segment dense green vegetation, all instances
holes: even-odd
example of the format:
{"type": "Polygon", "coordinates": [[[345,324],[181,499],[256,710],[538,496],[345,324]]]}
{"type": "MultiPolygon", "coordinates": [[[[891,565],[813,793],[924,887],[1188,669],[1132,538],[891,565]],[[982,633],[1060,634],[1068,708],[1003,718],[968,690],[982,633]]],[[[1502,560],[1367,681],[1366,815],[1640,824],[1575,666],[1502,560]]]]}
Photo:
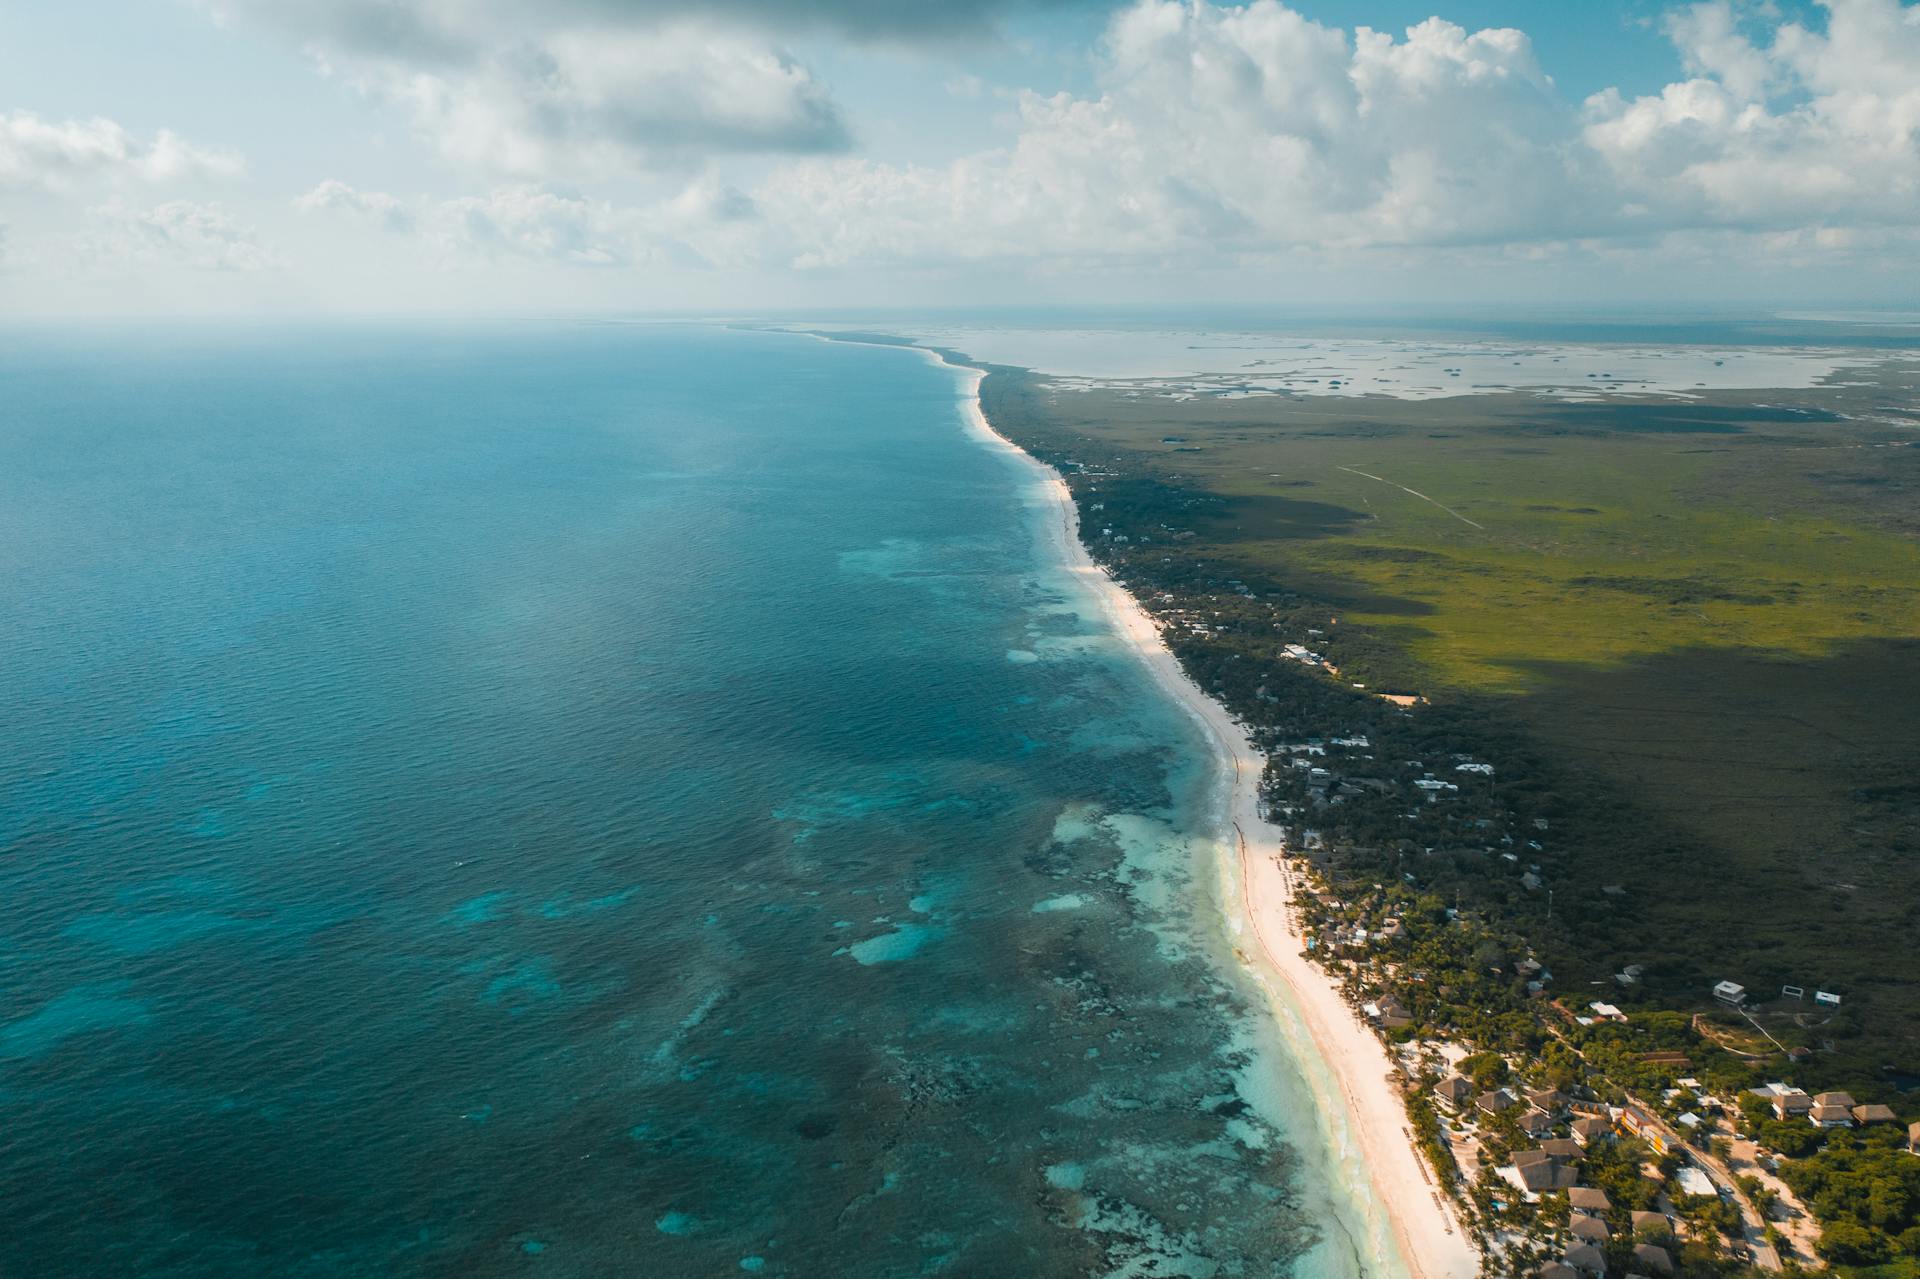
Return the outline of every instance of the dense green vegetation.
{"type": "MultiPolygon", "coordinates": [[[[1353,873],[1413,875],[1423,887],[1505,913],[1567,986],[1638,969],[1622,1000],[1701,1008],[1713,981],[1731,977],[1758,994],[1789,985],[1842,992],[1839,1011],[1777,999],[1760,1016],[1765,1035],[1816,1051],[1802,1072],[1813,1083],[1861,1084],[1920,1064],[1920,952],[1905,943],[1920,930],[1920,781],[1920,455],[1904,372],[1861,386],[1768,395],[1766,408],[1727,399],[1570,405],[1514,396],[1428,401],[1161,398],[1113,392],[1055,393],[1018,370],[994,370],[982,392],[995,425],[1068,475],[1097,554],[1143,595],[1165,594],[1206,629],[1174,632],[1187,665],[1271,740],[1362,732],[1374,745],[1327,793],[1290,774],[1274,778],[1275,797],[1323,831],[1353,873]],[[1408,804],[1411,780],[1438,769],[1462,788],[1439,804],[1408,804]],[[1287,659],[1288,642],[1319,652],[1338,675],[1287,659]],[[1493,763],[1493,776],[1455,777],[1455,756],[1493,763]],[[1422,693],[1429,701],[1408,714],[1373,693],[1422,693]]],[[[1723,1028],[1774,1052],[1751,1023],[1723,1028]]]]}
{"type": "MultiPolygon", "coordinates": [[[[1248,725],[1270,756],[1265,796],[1338,897],[1319,927],[1404,925],[1392,962],[1345,966],[1356,996],[1394,997],[1412,1020],[1391,1037],[1439,1035],[1480,1049],[1462,1065],[1482,1088],[1522,1061],[1530,1079],[1606,1102],[1650,1106],[1677,1122],[1682,1072],[1740,1106],[1688,1140],[1725,1160],[1728,1122],[1783,1157],[1780,1174],[1819,1219],[1818,1258],[1873,1279],[1920,1279],[1920,1160],[1900,1151],[1920,1055],[1920,780],[1920,426],[1907,367],[1862,384],[1739,401],[1565,405],[1512,396],[1432,402],[1163,399],[1112,392],[1055,393],[1021,370],[992,369],[982,397],[995,425],[1068,476],[1093,553],[1159,615],[1184,666],[1248,725]],[[1769,1078],[1893,1103],[1903,1125],[1835,1132],[1772,1116],[1747,1090],[1769,1078]],[[1723,977],[1745,983],[1760,1006],[1730,1011],[1707,993],[1723,977]],[[1575,1020],[1595,996],[1629,1007],[1627,1022],[1575,1020]],[[1813,990],[1840,991],[1839,1008],[1812,1003],[1813,990]]],[[[1674,1261],[1689,1276],[1744,1272],[1728,1253],[1743,1211],[1766,1213],[1776,1191],[1743,1174],[1744,1205],[1664,1190],[1692,1231],[1674,1261]]],[[[1581,1174],[1630,1210],[1656,1194],[1634,1145],[1591,1152],[1581,1174]]],[[[1483,1175],[1471,1194],[1482,1227],[1557,1229],[1483,1175]]],[[[1417,1140],[1443,1178],[1455,1165],[1430,1102],[1412,1104],[1417,1140]]],[[[1483,1155],[1502,1160],[1529,1142],[1505,1114],[1480,1123],[1483,1155]]]]}
{"type": "Polygon", "coordinates": [[[1826,1260],[1850,1265],[1876,1265],[1902,1257],[1920,1259],[1920,1159],[1905,1152],[1905,1132],[1889,1126],[1832,1134],[1818,1153],[1785,1164],[1781,1176],[1825,1224],[1820,1249],[1826,1260]]]}

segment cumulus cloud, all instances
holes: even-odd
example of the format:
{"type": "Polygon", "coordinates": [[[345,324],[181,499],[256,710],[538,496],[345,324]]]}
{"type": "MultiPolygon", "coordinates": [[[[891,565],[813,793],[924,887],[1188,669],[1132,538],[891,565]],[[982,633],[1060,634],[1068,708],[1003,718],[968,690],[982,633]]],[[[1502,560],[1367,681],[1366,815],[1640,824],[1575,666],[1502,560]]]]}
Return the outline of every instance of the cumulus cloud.
{"type": "MultiPolygon", "coordinates": [[[[493,31],[545,26],[607,30],[648,30],[684,20],[689,9],[683,0],[210,0],[209,7],[224,19],[242,16],[272,24],[300,39],[359,54],[422,61],[452,62],[477,56],[493,31]]],[[[1081,0],[702,0],[700,15],[713,24],[795,35],[821,33],[861,41],[917,42],[983,38],[991,34],[995,19],[1009,10],[1065,6],[1081,0]]]]}
{"type": "Polygon", "coordinates": [[[1145,0],[1118,16],[1108,34],[1098,96],[1025,94],[1019,101],[1019,133],[1011,147],[928,168],[856,160],[788,166],[756,195],[771,221],[791,227],[801,264],[831,264],[863,258],[983,257],[1005,255],[1134,256],[1192,249],[1232,253],[1291,246],[1475,242],[1574,229],[1585,215],[1567,187],[1583,178],[1565,152],[1579,118],[1554,92],[1524,33],[1510,29],[1473,32],[1434,18],[1397,37],[1363,28],[1349,35],[1268,0],[1237,7],[1145,0]]]}
{"type": "Polygon", "coordinates": [[[88,176],[122,177],[154,182],[193,177],[230,177],[242,171],[241,159],[234,153],[197,146],[166,129],[144,140],[110,119],[48,121],[27,110],[0,114],[0,188],[33,188],[57,190],[88,176]]]}
{"type": "Polygon", "coordinates": [[[790,261],[801,266],[1038,256],[1071,259],[1254,254],[1296,249],[1532,245],[1619,240],[1699,229],[1763,230],[1920,223],[1920,7],[1893,0],[1830,0],[1824,32],[1776,21],[1757,38],[1725,0],[1678,9],[1665,24],[1692,78],[1632,101],[1611,90],[1576,105],[1561,95],[1520,30],[1470,31],[1435,17],[1399,34],[1323,26],[1273,0],[1223,7],[1197,0],[1139,0],[1109,27],[1096,95],[1023,95],[1013,144],[936,166],[893,165],[853,158],[788,164],[754,194],[790,261]]]}
{"type": "Polygon", "coordinates": [[[1696,77],[1631,101],[1612,90],[1589,99],[1583,141],[1603,161],[1632,213],[1660,224],[1778,230],[1810,225],[1920,224],[1920,9],[1894,0],[1828,0],[1826,31],[1818,33],[1796,23],[1777,24],[1763,45],[1741,33],[1728,0],[1712,0],[1676,14],[1668,29],[1696,77]]]}
{"type": "MultiPolygon", "coordinates": [[[[789,7],[741,0],[715,7],[577,0],[352,0],[348,2],[236,0],[227,11],[288,31],[313,53],[324,69],[373,97],[407,109],[419,134],[455,162],[531,179],[602,175],[620,170],[690,168],[716,153],[807,154],[845,150],[851,138],[839,108],[815,74],[775,43],[766,23],[789,26],[806,14],[846,27],[865,9],[880,15],[897,7],[878,2],[789,7]]],[[[902,5],[891,26],[931,24],[937,5],[902,5]]],[[[960,5],[957,16],[982,7],[960,5]]]]}
{"type": "Polygon", "coordinates": [[[131,263],[180,265],[203,271],[255,273],[283,267],[281,258],[261,242],[256,233],[219,205],[176,200],[143,210],[119,200],[88,211],[94,228],[80,238],[79,246],[84,256],[105,267],[131,263]]]}
{"type": "MultiPolygon", "coordinates": [[[[1920,2],[1831,0],[1819,30],[1719,0],[1675,8],[1663,23],[1687,77],[1640,98],[1607,91],[1577,103],[1561,92],[1519,29],[1470,30],[1435,17],[1399,33],[1327,26],[1275,1],[1137,0],[1110,20],[1090,93],[1018,93],[1008,143],[938,164],[894,164],[848,155],[789,157],[743,193],[706,168],[676,196],[640,206],[617,205],[546,181],[516,181],[463,200],[409,203],[327,182],[298,202],[423,237],[444,264],[528,258],[596,267],[673,261],[728,266],[940,265],[988,260],[1158,264],[1254,261],[1291,252],[1455,249],[1505,257],[1553,255],[1570,245],[1605,254],[1665,241],[1691,255],[1718,236],[1731,253],[1769,249],[1787,258],[1913,250],[1920,206],[1920,2]]],[[[430,25],[385,40],[431,71],[391,84],[452,155],[489,153],[496,168],[539,174],[563,155],[616,160],[774,147],[803,151],[810,76],[734,29],[670,28],[667,43],[647,46],[631,23],[592,39],[581,26],[548,26],[528,63],[506,65],[497,41],[455,48],[453,29],[430,25]],[[681,58],[679,38],[701,45],[698,57],[681,58]]],[[[376,5],[392,20],[471,10],[480,0],[444,0],[440,5],[376,5]]],[[[578,24],[601,7],[593,0],[558,0],[548,12],[578,24]]],[[[756,12],[745,0],[723,10],[738,19],[756,12]]],[[[657,18],[649,4],[621,12],[657,18]]]]}
{"type": "Polygon", "coordinates": [[[304,213],[331,211],[342,212],[391,231],[402,232],[410,231],[414,224],[413,214],[401,200],[387,193],[360,191],[339,180],[327,179],[294,201],[294,207],[304,213]]]}
{"type": "Polygon", "coordinates": [[[819,152],[845,149],[850,139],[838,108],[807,69],[786,56],[748,40],[689,27],[642,34],[556,33],[537,45],[509,48],[475,63],[436,73],[394,63],[364,66],[354,72],[355,81],[382,98],[406,105],[419,131],[449,157],[469,165],[532,177],[562,173],[596,174],[687,165],[715,152],[819,152]]]}
{"type": "Polygon", "coordinates": [[[449,269],[519,259],[586,267],[617,267],[664,261],[693,266],[753,263],[757,208],[749,197],[709,175],[693,182],[673,197],[649,205],[627,206],[530,183],[510,184],[477,196],[407,203],[387,193],[360,190],[337,180],[327,180],[294,202],[305,213],[335,213],[396,234],[417,237],[436,264],[449,269]]]}
{"type": "Polygon", "coordinates": [[[505,255],[545,259],[573,265],[603,267],[629,264],[635,256],[634,230],[630,216],[606,202],[553,192],[530,184],[502,188],[487,195],[445,202],[436,208],[431,235],[437,244],[455,256],[496,258],[505,255]]]}

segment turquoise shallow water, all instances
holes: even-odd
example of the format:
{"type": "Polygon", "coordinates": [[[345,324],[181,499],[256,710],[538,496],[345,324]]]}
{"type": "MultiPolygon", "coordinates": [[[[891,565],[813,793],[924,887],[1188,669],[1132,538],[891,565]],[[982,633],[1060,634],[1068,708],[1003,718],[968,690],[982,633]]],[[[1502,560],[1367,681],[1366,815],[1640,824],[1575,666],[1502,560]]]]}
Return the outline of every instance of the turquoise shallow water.
{"type": "Polygon", "coordinates": [[[1266,1021],[1232,973],[1204,860],[1182,840],[1210,781],[1191,729],[1112,643],[1037,548],[1036,512],[1009,464],[960,432],[954,375],[901,352],[709,329],[529,326],[11,335],[0,361],[0,941],[0,1273],[169,1275],[1276,1274],[1342,1272],[1352,1255],[1266,1021]]]}

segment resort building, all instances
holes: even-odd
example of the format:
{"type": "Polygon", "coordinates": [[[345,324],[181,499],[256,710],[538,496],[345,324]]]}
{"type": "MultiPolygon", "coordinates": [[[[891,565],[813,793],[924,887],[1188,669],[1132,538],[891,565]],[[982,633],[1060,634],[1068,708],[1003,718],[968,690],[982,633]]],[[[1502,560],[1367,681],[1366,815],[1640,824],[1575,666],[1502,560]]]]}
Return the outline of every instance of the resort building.
{"type": "Polygon", "coordinates": [[[1592,1245],[1581,1243],[1569,1248],[1565,1256],[1566,1265],[1579,1275],[1599,1277],[1606,1274],[1607,1265],[1605,1253],[1592,1245]]]}
{"type": "Polygon", "coordinates": [[[1517,1104],[1517,1100],[1511,1092],[1503,1088],[1480,1095],[1475,1105],[1484,1113],[1491,1115],[1499,1115],[1517,1104]]]}
{"type": "Polygon", "coordinates": [[[1865,1104],[1853,1106],[1851,1114],[1855,1122],[1863,1126],[1872,1124],[1889,1123],[1896,1121],[1896,1114],[1891,1108],[1883,1104],[1865,1104]]]}
{"type": "Polygon", "coordinates": [[[1668,1153],[1669,1146],[1664,1129],[1653,1116],[1635,1105],[1624,1107],[1619,1117],[1620,1126],[1629,1133],[1647,1142],[1660,1156],[1668,1153]]]}
{"type": "Polygon", "coordinates": [[[1656,1275],[1666,1275],[1674,1273],[1674,1266],[1671,1256],[1666,1249],[1654,1244],[1638,1244],[1633,1250],[1632,1257],[1634,1264],[1646,1273],[1656,1275]]]}
{"type": "Polygon", "coordinates": [[[1784,1122],[1791,1118],[1808,1114],[1813,1109],[1813,1099],[1807,1094],[1797,1089],[1788,1088],[1777,1092],[1773,1096],[1773,1107],[1776,1118],[1784,1122]]]}
{"type": "Polygon", "coordinates": [[[1603,1190],[1589,1187],[1576,1187],[1569,1190],[1569,1206],[1576,1215],[1597,1216],[1603,1215],[1611,1209],[1610,1200],[1603,1190]]]}
{"type": "Polygon", "coordinates": [[[1553,1089],[1527,1091],[1527,1099],[1531,1104],[1550,1115],[1557,1115],[1565,1111],[1568,1100],[1565,1095],[1553,1089]]]}
{"type": "Polygon", "coordinates": [[[1631,1230],[1636,1237],[1671,1237],[1673,1233],[1672,1222],[1667,1216],[1659,1212],[1645,1211],[1634,1211],[1631,1215],[1631,1230]]]}
{"type": "Polygon", "coordinates": [[[1816,1102],[1809,1114],[1810,1121],[1818,1128],[1851,1128],[1854,1120],[1848,1107],[1816,1102]]]}
{"type": "Polygon", "coordinates": [[[1589,1117],[1573,1121],[1571,1127],[1573,1140],[1584,1148],[1610,1137],[1612,1131],[1611,1126],[1606,1120],[1595,1117],[1589,1117]]]}

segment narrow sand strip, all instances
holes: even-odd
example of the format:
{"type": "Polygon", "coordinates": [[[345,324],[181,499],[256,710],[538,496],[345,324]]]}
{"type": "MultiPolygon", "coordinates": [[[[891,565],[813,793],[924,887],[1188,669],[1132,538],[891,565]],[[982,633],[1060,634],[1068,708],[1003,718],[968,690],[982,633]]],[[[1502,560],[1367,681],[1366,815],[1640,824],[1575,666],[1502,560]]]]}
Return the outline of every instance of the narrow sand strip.
{"type": "MultiPolygon", "coordinates": [[[[1344,1097],[1315,1096],[1335,1146],[1356,1146],[1412,1275],[1419,1279],[1472,1279],[1479,1271],[1479,1256],[1418,1153],[1384,1045],[1347,1004],[1332,980],[1308,961],[1290,909],[1293,882],[1284,859],[1284,834],[1261,817],[1258,793],[1265,761],[1227,711],[1188,678],[1143,607],[1093,561],[1078,536],[1078,510],[1064,478],[992,428],[979,402],[982,371],[951,365],[971,379],[966,416],[970,428],[988,443],[1011,452],[1039,473],[1060,507],[1059,550],[1069,569],[1092,589],[1117,632],[1126,638],[1166,692],[1202,724],[1231,772],[1231,785],[1222,787],[1222,832],[1231,827],[1245,917],[1231,921],[1236,933],[1256,940],[1258,956],[1242,953],[1268,993],[1282,1023],[1303,1027],[1344,1097]]],[[[1305,1072],[1317,1095],[1325,1086],[1317,1071],[1305,1072]]],[[[937,352],[924,352],[945,365],[937,352]]]]}

